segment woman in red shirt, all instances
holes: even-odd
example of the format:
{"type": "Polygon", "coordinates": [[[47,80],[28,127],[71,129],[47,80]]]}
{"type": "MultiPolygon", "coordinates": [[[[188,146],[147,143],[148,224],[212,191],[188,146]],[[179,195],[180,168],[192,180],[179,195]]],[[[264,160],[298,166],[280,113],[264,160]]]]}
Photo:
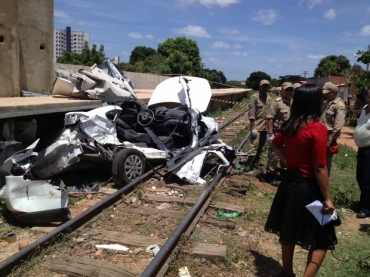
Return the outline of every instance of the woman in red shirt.
{"type": "Polygon", "coordinates": [[[280,133],[276,135],[272,142],[271,146],[282,162],[286,164],[287,170],[273,200],[265,227],[266,231],[279,235],[279,241],[282,246],[282,258],[283,266],[279,276],[295,276],[293,272],[293,258],[295,245],[299,245],[303,248],[309,250],[304,277],[315,276],[324,259],[328,249],[333,249],[337,242],[333,222],[321,226],[314,216],[304,207],[317,199],[324,203],[323,214],[333,214],[334,206],[331,199],[328,181],[328,173],[326,165],[327,131],[326,127],[319,122],[322,99],[322,91],[316,85],[304,85],[297,89],[294,95],[290,118],[283,125],[280,133]]]}

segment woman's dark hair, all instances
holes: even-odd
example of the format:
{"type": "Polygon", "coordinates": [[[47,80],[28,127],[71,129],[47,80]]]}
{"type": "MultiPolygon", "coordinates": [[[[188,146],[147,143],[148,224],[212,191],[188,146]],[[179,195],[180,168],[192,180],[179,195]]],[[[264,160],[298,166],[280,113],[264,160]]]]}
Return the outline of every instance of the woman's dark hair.
{"type": "Polygon", "coordinates": [[[293,102],[292,104],[290,118],[282,125],[281,130],[281,134],[288,136],[295,136],[304,125],[310,120],[319,121],[321,113],[321,108],[323,100],[322,90],[315,85],[308,84],[302,86],[297,89],[293,97],[293,102]]]}

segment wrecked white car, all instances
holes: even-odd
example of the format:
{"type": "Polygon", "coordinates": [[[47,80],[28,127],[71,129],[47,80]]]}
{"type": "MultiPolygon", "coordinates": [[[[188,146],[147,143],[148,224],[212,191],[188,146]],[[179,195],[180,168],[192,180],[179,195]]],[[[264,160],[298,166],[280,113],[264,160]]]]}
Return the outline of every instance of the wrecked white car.
{"type": "Polygon", "coordinates": [[[0,174],[5,181],[0,192],[0,199],[6,202],[8,208],[20,221],[36,223],[69,219],[68,198],[66,191],[56,186],[64,176],[80,170],[99,169],[104,166],[110,168],[115,183],[123,186],[143,175],[145,171],[159,164],[164,164],[167,172],[175,175],[187,182],[194,184],[204,184],[206,175],[230,164],[235,157],[235,150],[221,142],[216,121],[201,114],[206,111],[211,97],[211,90],[207,80],[195,77],[183,76],[170,78],[158,85],[154,91],[147,107],[137,99],[132,87],[127,80],[119,80],[108,75],[104,70],[94,66],[90,70],[81,71],[77,74],[64,71],[64,77],[57,77],[52,95],[83,95],[92,98],[96,98],[106,101],[102,107],[86,112],[70,112],[65,115],[64,124],[65,128],[41,151],[33,152],[36,142],[25,150],[11,156],[0,167],[0,174]],[[212,160],[211,169],[205,166],[208,160],[212,160]],[[41,217],[35,221],[36,215],[41,217]]]}
{"type": "Polygon", "coordinates": [[[127,100],[128,94],[117,101],[117,94],[112,98],[107,97],[107,102],[117,105],[108,105],[86,112],[70,112],[65,115],[65,128],[52,144],[39,153],[31,165],[32,176],[42,179],[48,178],[91,166],[95,167],[99,164],[107,164],[111,167],[114,182],[120,185],[125,185],[144,174],[147,169],[159,163],[168,164],[167,171],[190,183],[201,184],[205,182],[201,177],[201,172],[205,160],[210,156],[217,155],[222,165],[229,166],[229,160],[233,158],[234,149],[218,141],[219,137],[217,124],[214,119],[202,115],[206,110],[211,97],[211,91],[208,81],[201,78],[186,76],[168,78],[156,87],[149,102],[147,108],[131,94],[131,98],[127,100]]]}

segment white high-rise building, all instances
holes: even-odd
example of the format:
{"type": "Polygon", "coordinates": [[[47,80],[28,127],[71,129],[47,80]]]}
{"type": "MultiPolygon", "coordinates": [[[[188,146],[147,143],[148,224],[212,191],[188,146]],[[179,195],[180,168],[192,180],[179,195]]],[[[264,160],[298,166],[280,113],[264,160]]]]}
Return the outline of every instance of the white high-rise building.
{"type": "Polygon", "coordinates": [[[71,27],[66,27],[65,31],[64,29],[54,29],[54,63],[60,55],[61,57],[64,51],[73,52],[81,54],[86,40],[89,45],[89,33],[81,31],[71,31],[71,27]]]}

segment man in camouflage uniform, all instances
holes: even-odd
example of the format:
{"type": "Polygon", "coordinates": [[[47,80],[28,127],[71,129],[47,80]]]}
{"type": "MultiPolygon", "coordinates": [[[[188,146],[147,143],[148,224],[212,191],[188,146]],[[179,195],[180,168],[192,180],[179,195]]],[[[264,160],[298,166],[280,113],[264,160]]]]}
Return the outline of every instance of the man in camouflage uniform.
{"type": "Polygon", "coordinates": [[[327,128],[328,132],[327,153],[327,165],[329,176],[331,167],[333,155],[337,153],[339,149],[336,141],[340,134],[343,125],[344,127],[346,110],[345,105],[342,99],[337,96],[339,89],[336,85],[330,82],[326,82],[323,87],[323,95],[325,99],[321,110],[322,114],[320,120],[327,128]]]}
{"type": "MultiPolygon", "coordinates": [[[[270,144],[275,134],[279,132],[281,127],[283,123],[289,119],[292,100],[293,86],[292,82],[284,82],[281,87],[281,96],[273,100],[271,104],[267,109],[267,124],[268,128],[267,139],[267,143],[270,144]]],[[[274,186],[278,186],[279,182],[277,178],[277,168],[279,160],[277,156],[269,146],[268,155],[268,159],[266,176],[265,180],[274,186]]],[[[284,164],[280,163],[281,169],[285,168],[284,164]]]]}
{"type": "Polygon", "coordinates": [[[270,82],[267,80],[260,80],[259,91],[252,96],[249,104],[249,114],[248,114],[250,122],[251,140],[251,147],[248,153],[248,158],[245,166],[244,171],[247,172],[253,171],[254,168],[259,166],[259,161],[262,149],[265,144],[267,133],[267,125],[266,116],[267,106],[271,104],[271,98],[266,94],[270,86],[270,82]]]}
{"type": "Polygon", "coordinates": [[[294,94],[299,87],[301,87],[301,84],[297,82],[298,83],[294,83],[293,86],[293,92],[292,96],[293,98],[294,94]]]}

